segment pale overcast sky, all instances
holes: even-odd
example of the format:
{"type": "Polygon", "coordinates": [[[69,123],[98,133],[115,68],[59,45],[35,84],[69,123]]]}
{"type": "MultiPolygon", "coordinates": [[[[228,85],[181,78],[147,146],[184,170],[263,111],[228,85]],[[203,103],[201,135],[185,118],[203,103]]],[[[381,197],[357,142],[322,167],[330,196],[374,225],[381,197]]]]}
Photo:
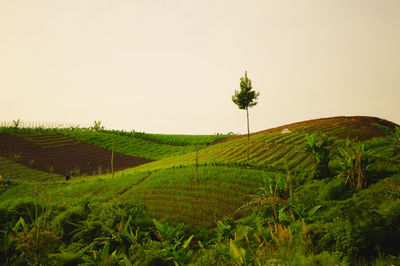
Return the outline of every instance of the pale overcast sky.
{"type": "Polygon", "coordinates": [[[0,0],[0,87],[1,91],[0,120],[53,121],[92,124],[94,120],[102,120],[103,125],[109,128],[161,133],[212,134],[216,132],[246,132],[246,113],[234,106],[231,97],[246,69],[256,91],[260,91],[259,104],[250,110],[250,127],[253,132],[289,123],[316,118],[343,115],[374,115],[400,124],[399,102],[400,98],[400,0],[275,0],[242,0],[108,0],[0,0]]]}

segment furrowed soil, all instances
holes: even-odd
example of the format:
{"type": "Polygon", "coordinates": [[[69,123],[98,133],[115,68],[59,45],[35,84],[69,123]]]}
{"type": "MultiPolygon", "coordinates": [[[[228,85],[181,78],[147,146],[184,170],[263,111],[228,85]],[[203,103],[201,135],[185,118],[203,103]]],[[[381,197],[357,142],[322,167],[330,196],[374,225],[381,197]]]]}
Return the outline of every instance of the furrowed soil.
{"type": "MultiPolygon", "coordinates": [[[[362,116],[339,116],[337,117],[333,117],[316,119],[293,123],[269,129],[249,134],[251,135],[266,134],[280,132],[286,128],[292,131],[298,130],[310,133],[313,133],[313,128],[321,128],[317,131],[324,133],[325,130],[328,135],[330,131],[335,128],[345,128],[349,135],[339,135],[344,138],[348,137],[353,140],[364,141],[376,137],[386,136],[386,134],[375,126],[372,124],[380,124],[393,130],[398,125],[390,121],[374,117],[362,116]]],[[[217,140],[214,143],[229,141],[238,138],[247,137],[247,133],[246,135],[233,136],[217,140]]]]}
{"type": "MultiPolygon", "coordinates": [[[[111,152],[85,143],[76,143],[59,147],[47,148],[43,148],[20,137],[3,134],[0,134],[0,157],[4,157],[37,170],[65,175],[69,174],[71,171],[82,174],[91,175],[104,173],[111,170],[111,152]]],[[[117,171],[151,162],[154,160],[114,153],[114,170],[117,171]]]]}

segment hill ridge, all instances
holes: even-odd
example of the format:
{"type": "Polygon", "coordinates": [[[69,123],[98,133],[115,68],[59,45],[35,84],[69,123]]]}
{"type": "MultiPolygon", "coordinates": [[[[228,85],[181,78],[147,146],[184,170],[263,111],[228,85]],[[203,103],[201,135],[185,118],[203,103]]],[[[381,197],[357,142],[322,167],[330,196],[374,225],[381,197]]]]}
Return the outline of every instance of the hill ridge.
{"type": "MultiPolygon", "coordinates": [[[[369,116],[335,116],[333,117],[329,117],[313,119],[306,120],[287,124],[263,130],[250,133],[250,136],[261,134],[270,133],[280,132],[286,128],[290,130],[298,129],[299,127],[320,126],[325,125],[342,126],[346,126],[352,129],[367,129],[371,130],[371,134],[367,137],[371,138],[374,136],[384,136],[384,132],[383,132],[372,125],[371,123],[377,123],[392,129],[399,125],[391,121],[377,117],[369,116]],[[359,127],[361,124],[361,128],[359,127]]],[[[232,136],[215,141],[214,144],[216,143],[223,142],[238,138],[245,137],[248,135],[246,134],[242,134],[244,135],[232,136]]]]}

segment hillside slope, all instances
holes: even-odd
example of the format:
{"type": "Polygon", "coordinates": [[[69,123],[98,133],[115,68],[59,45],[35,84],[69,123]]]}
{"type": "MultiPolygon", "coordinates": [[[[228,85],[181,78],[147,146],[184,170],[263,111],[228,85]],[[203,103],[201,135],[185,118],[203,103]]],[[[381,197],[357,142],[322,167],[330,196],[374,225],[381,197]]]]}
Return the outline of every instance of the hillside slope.
{"type": "Polygon", "coordinates": [[[355,140],[361,140],[365,143],[374,138],[379,138],[385,136],[384,132],[376,128],[372,123],[378,123],[393,128],[396,124],[379,119],[367,117],[337,117],[330,119],[320,119],[297,123],[259,132],[250,136],[250,158],[248,162],[246,153],[247,141],[246,136],[228,138],[213,145],[208,146],[198,151],[199,171],[199,183],[196,182],[196,152],[167,158],[124,171],[124,173],[135,173],[154,172],[146,180],[138,185],[131,187],[115,197],[115,201],[124,200],[143,202],[149,207],[150,212],[157,217],[165,216],[186,222],[195,221],[210,225],[217,219],[232,213],[254,195],[260,187],[264,186],[267,179],[286,176],[287,167],[293,172],[297,173],[299,179],[310,178],[314,157],[305,151],[306,142],[305,138],[306,134],[321,133],[337,137],[339,142],[343,137],[355,140]],[[292,132],[282,134],[281,129],[290,128],[292,132]],[[246,174],[251,171],[250,175],[246,174]]]}
{"type": "MultiPolygon", "coordinates": [[[[312,159],[309,154],[304,152],[304,145],[306,144],[305,135],[317,133],[339,138],[344,139],[348,138],[355,141],[363,141],[386,136],[385,132],[377,128],[374,124],[378,124],[393,129],[397,126],[394,122],[372,117],[354,116],[356,117],[336,117],[319,119],[300,122],[286,125],[254,133],[250,135],[250,160],[247,162],[247,135],[235,136],[229,137],[216,141],[214,145],[211,145],[199,150],[198,155],[199,163],[203,165],[214,164],[249,164],[254,166],[265,167],[270,169],[281,170],[287,166],[292,169],[302,170],[310,166],[312,159]],[[282,129],[289,129],[291,133],[282,133],[282,129]]],[[[161,169],[171,167],[194,165],[196,157],[196,152],[192,152],[183,155],[167,158],[136,168],[136,171],[161,169]]]]}
{"type": "MultiPolygon", "coordinates": [[[[315,119],[292,123],[261,131],[251,133],[251,136],[261,134],[267,134],[280,132],[284,129],[288,129],[291,131],[302,131],[311,133],[314,132],[320,132],[344,138],[348,137],[355,140],[361,140],[359,141],[370,139],[374,137],[378,137],[385,136],[385,133],[377,128],[374,124],[380,124],[393,130],[397,126],[397,124],[387,120],[375,117],[363,116],[339,116],[333,117],[315,119]]],[[[238,138],[246,137],[248,135],[243,135],[239,136],[232,136],[218,140],[214,143],[229,141],[238,138]]]]}
{"type": "Polygon", "coordinates": [[[373,123],[382,123],[380,119],[356,117],[327,119],[303,122],[252,134],[250,141],[250,161],[246,157],[247,137],[243,136],[229,138],[212,145],[204,145],[196,152],[196,146],[176,147],[168,152],[168,146],[124,136],[117,141],[116,134],[84,130],[70,133],[80,135],[75,138],[53,135],[18,132],[29,144],[43,150],[79,146],[84,139],[99,145],[109,145],[114,140],[122,151],[156,155],[159,148],[159,160],[117,172],[113,175],[82,176],[67,182],[60,176],[47,174],[24,167],[0,157],[0,172],[12,177],[12,185],[0,181],[0,264],[12,264],[27,259],[17,246],[31,251],[30,246],[24,245],[31,238],[33,230],[40,230],[38,236],[42,242],[53,240],[54,244],[43,251],[41,257],[54,260],[53,265],[75,265],[79,263],[125,265],[168,265],[173,262],[178,265],[396,265],[400,263],[398,239],[400,235],[400,130],[385,137],[383,131],[374,131],[373,123]],[[337,138],[329,146],[329,170],[322,175],[314,175],[315,158],[305,150],[306,135],[323,133],[337,138]],[[136,149],[124,148],[124,144],[132,142],[136,149]],[[360,186],[351,180],[355,176],[362,181],[360,186]],[[281,133],[282,128],[289,128],[291,133],[281,133]],[[22,218],[28,226],[19,228],[22,218]],[[357,161],[363,164],[354,167],[357,161]],[[196,166],[196,156],[200,162],[196,166]]]}

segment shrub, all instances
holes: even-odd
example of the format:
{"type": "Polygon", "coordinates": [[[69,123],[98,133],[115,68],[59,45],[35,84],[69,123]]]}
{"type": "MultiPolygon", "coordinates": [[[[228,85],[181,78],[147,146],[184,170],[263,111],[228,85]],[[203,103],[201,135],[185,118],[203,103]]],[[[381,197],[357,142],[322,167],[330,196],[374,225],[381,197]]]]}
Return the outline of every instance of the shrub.
{"type": "Polygon", "coordinates": [[[332,180],[320,187],[319,195],[318,196],[318,200],[327,201],[333,200],[344,199],[348,196],[352,195],[351,191],[349,191],[345,184],[345,179],[344,177],[340,177],[332,180]]]}
{"type": "Polygon", "coordinates": [[[11,222],[11,224],[15,224],[20,218],[21,216],[25,221],[26,223],[30,224],[34,222],[35,209],[41,209],[41,206],[36,206],[35,208],[35,202],[33,199],[19,198],[11,205],[9,212],[9,222],[11,222]]]}
{"type": "Polygon", "coordinates": [[[399,250],[395,237],[399,235],[399,219],[393,223],[388,223],[385,218],[375,210],[377,208],[368,200],[364,200],[360,198],[354,198],[346,207],[340,209],[341,215],[336,217],[331,223],[316,227],[314,233],[320,232],[318,237],[314,239],[319,250],[325,250],[331,252],[339,252],[347,256],[352,264],[365,260],[369,261],[382,252],[388,254],[398,254],[399,250]]]}
{"type": "Polygon", "coordinates": [[[48,265],[50,260],[49,255],[50,254],[56,251],[60,243],[59,238],[52,233],[51,231],[47,230],[40,230],[36,227],[34,227],[29,231],[23,231],[18,233],[15,240],[17,244],[16,249],[20,254],[16,262],[28,265],[48,265]]]}
{"type": "Polygon", "coordinates": [[[87,214],[83,207],[74,207],[62,213],[58,216],[56,217],[55,221],[55,225],[56,231],[61,237],[63,242],[70,243],[72,239],[74,231],[78,228],[80,222],[81,222],[87,219],[87,214]]]}

